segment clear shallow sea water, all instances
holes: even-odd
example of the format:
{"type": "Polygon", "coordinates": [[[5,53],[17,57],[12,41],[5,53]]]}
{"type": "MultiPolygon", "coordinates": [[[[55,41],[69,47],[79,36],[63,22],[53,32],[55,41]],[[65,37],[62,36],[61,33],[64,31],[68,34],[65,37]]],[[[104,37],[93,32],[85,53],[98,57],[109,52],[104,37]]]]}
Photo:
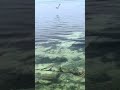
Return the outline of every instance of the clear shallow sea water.
{"type": "Polygon", "coordinates": [[[84,90],[85,88],[84,81],[85,61],[84,47],[85,45],[85,1],[77,0],[50,0],[36,0],[35,3],[35,75],[36,90],[73,90],[73,88],[77,88],[74,90],[84,90]],[[60,8],[58,9],[55,8],[59,5],[57,4],[61,4],[60,8]]]}
{"type": "Polygon", "coordinates": [[[50,45],[52,42],[56,43],[54,42],[58,43],[64,40],[67,40],[68,42],[67,35],[73,35],[77,34],[77,35],[73,37],[77,37],[74,40],[80,39],[77,41],[81,41],[80,40],[84,42],[84,37],[79,38],[78,36],[81,34],[85,35],[84,34],[85,30],[85,4],[84,0],[83,1],[79,0],[74,0],[76,1],[70,0],[56,0],[58,1],[52,0],[36,0],[35,3],[35,45],[36,47],[40,45],[42,45],[46,46],[47,45],[43,45],[46,43],[50,45]],[[61,5],[59,9],[56,9],[56,8],[60,2],[61,5]]]}

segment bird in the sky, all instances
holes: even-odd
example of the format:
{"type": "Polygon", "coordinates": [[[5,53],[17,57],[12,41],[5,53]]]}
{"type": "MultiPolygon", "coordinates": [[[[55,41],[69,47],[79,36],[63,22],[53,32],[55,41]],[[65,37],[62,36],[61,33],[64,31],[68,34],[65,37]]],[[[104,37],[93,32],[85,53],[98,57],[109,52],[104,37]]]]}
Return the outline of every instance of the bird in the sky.
{"type": "Polygon", "coordinates": [[[59,8],[61,4],[59,4],[57,8],[56,6],[56,9],[60,9],[59,8]]]}

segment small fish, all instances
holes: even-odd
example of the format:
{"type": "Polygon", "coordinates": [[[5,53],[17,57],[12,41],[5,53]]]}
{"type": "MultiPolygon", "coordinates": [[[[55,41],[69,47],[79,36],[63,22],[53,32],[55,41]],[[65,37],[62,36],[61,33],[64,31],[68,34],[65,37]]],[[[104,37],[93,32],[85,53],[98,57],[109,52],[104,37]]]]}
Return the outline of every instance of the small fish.
{"type": "Polygon", "coordinates": [[[57,8],[56,6],[56,9],[60,9],[59,8],[61,4],[59,4],[57,8]]]}

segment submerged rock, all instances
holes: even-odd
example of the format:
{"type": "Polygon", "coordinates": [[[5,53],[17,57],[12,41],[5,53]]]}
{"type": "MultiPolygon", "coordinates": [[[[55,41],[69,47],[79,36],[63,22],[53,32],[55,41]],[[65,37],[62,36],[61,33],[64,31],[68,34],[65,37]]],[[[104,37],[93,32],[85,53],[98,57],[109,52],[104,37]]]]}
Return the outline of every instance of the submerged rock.
{"type": "Polygon", "coordinates": [[[82,77],[73,75],[74,74],[68,73],[62,73],[58,79],[60,82],[64,82],[69,83],[67,82],[71,83],[69,82],[76,83],[77,83],[81,81],[82,79],[82,77]]]}
{"type": "Polygon", "coordinates": [[[60,63],[68,61],[67,58],[63,57],[54,57],[56,58],[45,57],[35,56],[37,57],[35,63],[36,64],[42,64],[55,63],[60,63]]]}
{"type": "Polygon", "coordinates": [[[39,71],[35,73],[40,76],[38,76],[39,79],[48,80],[55,80],[59,74],[58,72],[48,71],[39,71]]]}
{"type": "Polygon", "coordinates": [[[41,46],[41,47],[35,49],[35,58],[36,56],[35,60],[36,64],[49,63],[51,63],[52,60],[53,63],[57,62],[61,62],[62,59],[62,62],[70,61],[75,59],[76,57],[81,58],[84,62],[85,58],[85,55],[83,51],[80,50],[82,49],[72,50],[68,49],[70,48],[64,48],[58,47],[55,49],[49,49],[49,50],[46,48],[41,46]]]}
{"type": "Polygon", "coordinates": [[[61,72],[61,70],[60,65],[56,65],[52,67],[51,70],[57,72],[61,72]]]}
{"type": "Polygon", "coordinates": [[[74,74],[79,75],[83,74],[84,70],[84,68],[81,68],[79,63],[74,62],[72,63],[66,62],[68,63],[66,63],[62,65],[61,66],[61,71],[66,73],[70,73],[74,74]]]}
{"type": "Polygon", "coordinates": [[[47,71],[51,69],[54,65],[54,64],[49,63],[47,64],[39,64],[35,65],[35,70],[37,71],[38,69],[38,71],[42,70],[47,71]]]}
{"type": "Polygon", "coordinates": [[[37,84],[51,84],[52,82],[48,80],[41,80],[41,79],[35,82],[37,84]]]}
{"type": "MultiPolygon", "coordinates": [[[[84,52],[80,49],[74,50],[70,50],[68,47],[70,44],[72,45],[73,43],[67,43],[68,44],[67,46],[65,41],[61,45],[57,45],[60,46],[55,49],[48,48],[42,47],[36,49],[36,58],[35,62],[36,62],[35,68],[35,72],[36,76],[35,75],[36,82],[35,82],[37,86],[36,90],[85,90],[84,85],[85,87],[85,80],[83,76],[84,76],[85,69],[84,68],[85,61],[84,52]]],[[[75,34],[73,35],[76,37],[79,35],[75,34]]],[[[69,38],[72,39],[74,40],[74,38],[69,38]]]]}

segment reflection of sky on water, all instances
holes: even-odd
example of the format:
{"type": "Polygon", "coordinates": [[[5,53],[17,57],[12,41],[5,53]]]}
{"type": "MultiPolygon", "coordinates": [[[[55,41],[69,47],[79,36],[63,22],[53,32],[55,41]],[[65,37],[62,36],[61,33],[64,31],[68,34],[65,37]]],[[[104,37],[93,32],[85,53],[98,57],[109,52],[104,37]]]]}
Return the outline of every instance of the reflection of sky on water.
{"type": "MultiPolygon", "coordinates": [[[[48,0],[42,1],[36,0],[35,11],[35,34],[36,46],[39,45],[43,44],[45,46],[49,46],[44,44],[48,44],[52,45],[56,43],[56,44],[61,42],[62,46],[64,41],[66,41],[66,43],[69,43],[75,41],[75,42],[79,41],[78,39],[82,40],[85,38],[80,36],[85,33],[84,29],[85,25],[85,12],[84,1],[76,0],[75,1],[69,0],[57,0],[59,1],[52,0],[48,0]],[[66,38],[66,36],[76,37],[77,34],[74,33],[78,33],[78,35],[79,37],[78,37],[74,39],[75,40],[66,38]],[[61,4],[61,5],[59,9],[56,9],[56,8],[60,2],[61,4]],[[82,34],[80,33],[82,32],[82,34]],[[73,34],[74,36],[72,36],[73,34]]],[[[60,46],[59,44],[58,46],[60,46]]]]}

